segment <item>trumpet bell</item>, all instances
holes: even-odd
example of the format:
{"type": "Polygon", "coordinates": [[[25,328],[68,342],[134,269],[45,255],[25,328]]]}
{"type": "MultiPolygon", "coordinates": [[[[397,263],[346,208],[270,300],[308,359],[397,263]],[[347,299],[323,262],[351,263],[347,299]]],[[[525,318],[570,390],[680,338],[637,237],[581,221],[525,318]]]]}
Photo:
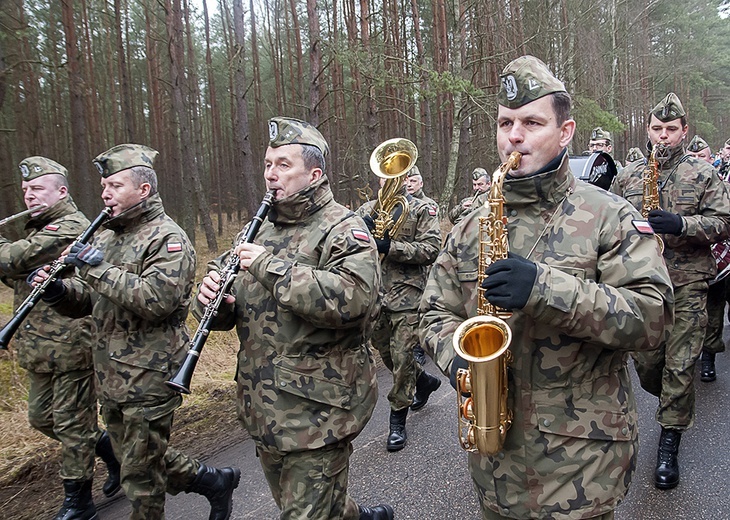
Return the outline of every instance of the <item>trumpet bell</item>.
{"type": "Polygon", "coordinates": [[[376,176],[387,179],[396,178],[405,175],[415,164],[418,157],[418,151],[416,145],[410,140],[403,138],[396,138],[385,141],[376,147],[372,153],[370,159],[370,167],[376,176]]]}

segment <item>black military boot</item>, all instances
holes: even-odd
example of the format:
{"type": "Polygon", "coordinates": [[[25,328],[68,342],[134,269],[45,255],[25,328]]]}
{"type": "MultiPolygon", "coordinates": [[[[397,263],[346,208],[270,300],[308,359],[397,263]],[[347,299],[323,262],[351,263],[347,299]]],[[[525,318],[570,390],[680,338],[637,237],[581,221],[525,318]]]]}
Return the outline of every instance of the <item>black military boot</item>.
{"type": "Polygon", "coordinates": [[[370,508],[358,506],[360,515],[359,520],[393,520],[394,516],[394,512],[391,506],[386,504],[380,504],[380,505],[370,508]]]}
{"type": "Polygon", "coordinates": [[[64,480],[63,483],[65,495],[64,503],[53,520],[98,520],[97,512],[92,499],[92,480],[83,481],[69,480],[64,480]]]}
{"type": "Polygon", "coordinates": [[[417,344],[413,349],[414,357],[416,361],[419,365],[424,366],[426,363],[426,357],[425,352],[421,346],[417,344]]]}
{"type": "Polygon", "coordinates": [[[201,494],[207,498],[211,506],[209,520],[228,520],[232,510],[232,496],[234,489],[238,487],[241,473],[239,469],[227,467],[219,469],[201,464],[198,472],[193,482],[186,492],[191,492],[201,494]]]}
{"type": "Polygon", "coordinates": [[[431,394],[439,388],[441,384],[441,380],[437,377],[431,375],[424,371],[423,371],[417,380],[415,394],[410,408],[414,411],[417,411],[425,406],[431,394]]]}
{"type": "Polygon", "coordinates": [[[408,411],[408,407],[398,411],[391,410],[390,415],[390,430],[387,442],[387,451],[397,451],[403,449],[406,443],[407,438],[406,427],[406,419],[408,411]]]}
{"type": "Polygon", "coordinates": [[[667,429],[663,427],[660,438],[657,459],[657,463],[654,478],[655,486],[660,489],[671,489],[677,486],[679,482],[678,450],[681,438],[681,431],[671,429],[667,429]]]}
{"type": "Polygon", "coordinates": [[[713,353],[703,350],[702,354],[701,363],[701,381],[706,382],[711,382],[716,380],[715,357],[715,353],[713,353]]]}
{"type": "Polygon", "coordinates": [[[121,487],[120,482],[120,465],[115,456],[112,447],[111,441],[108,434],[105,430],[102,435],[96,443],[95,452],[98,457],[100,457],[107,467],[108,476],[102,488],[104,496],[111,497],[117,493],[121,487]]]}

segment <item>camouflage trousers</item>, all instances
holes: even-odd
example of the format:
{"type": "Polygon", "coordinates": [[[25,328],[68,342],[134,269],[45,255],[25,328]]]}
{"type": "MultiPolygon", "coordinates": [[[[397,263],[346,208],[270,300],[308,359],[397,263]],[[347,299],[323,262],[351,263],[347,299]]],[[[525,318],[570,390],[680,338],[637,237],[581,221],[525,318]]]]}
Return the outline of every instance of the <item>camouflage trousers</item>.
{"type": "Polygon", "coordinates": [[[707,305],[708,321],[707,330],[704,343],[703,350],[717,354],[725,351],[725,345],[722,338],[723,332],[726,304],[730,299],[730,286],[729,279],[726,278],[718,282],[710,285],[708,290],[707,305]]]}
{"type": "MultiPolygon", "coordinates": [[[[511,517],[505,517],[499,514],[488,509],[482,508],[482,516],[483,520],[503,520],[511,517]]],[[[585,518],[585,520],[614,520],[614,510],[599,516],[585,518]]]]}
{"type": "Polygon", "coordinates": [[[371,337],[371,343],[378,351],[385,365],[393,375],[393,386],[388,394],[388,398],[392,410],[398,411],[410,406],[413,400],[417,379],[424,370],[415,361],[413,349],[418,343],[417,329],[418,325],[418,316],[415,310],[396,312],[389,311],[384,309],[380,314],[371,337]]]}
{"type": "Polygon", "coordinates": [[[707,283],[703,281],[689,284],[674,289],[675,301],[675,322],[666,344],[653,351],[631,353],[643,389],[660,398],[656,416],[657,422],[664,427],[680,430],[685,430],[694,424],[695,394],[694,383],[696,362],[701,353],[708,320],[707,313],[707,283]]]}
{"type": "Polygon", "coordinates": [[[47,436],[60,442],[62,460],[60,477],[65,480],[88,480],[93,478],[95,450],[96,443],[101,434],[97,422],[98,416],[94,386],[94,373],[92,369],[58,373],[41,373],[28,371],[29,386],[28,407],[28,419],[32,427],[47,436]]]}
{"type": "Polygon", "coordinates": [[[334,445],[312,450],[284,453],[268,451],[257,445],[257,453],[275,502],[281,511],[280,520],[358,520],[359,512],[356,502],[347,494],[349,463],[352,445],[349,440],[334,445]]]}
{"type": "Polygon", "coordinates": [[[121,465],[121,485],[132,506],[131,520],[164,519],[165,493],[177,494],[188,489],[194,480],[200,466],[199,462],[168,446],[174,411],[180,404],[182,398],[178,396],[164,403],[150,406],[104,402],[102,406],[102,414],[107,424],[107,430],[111,439],[114,452],[121,465]]]}

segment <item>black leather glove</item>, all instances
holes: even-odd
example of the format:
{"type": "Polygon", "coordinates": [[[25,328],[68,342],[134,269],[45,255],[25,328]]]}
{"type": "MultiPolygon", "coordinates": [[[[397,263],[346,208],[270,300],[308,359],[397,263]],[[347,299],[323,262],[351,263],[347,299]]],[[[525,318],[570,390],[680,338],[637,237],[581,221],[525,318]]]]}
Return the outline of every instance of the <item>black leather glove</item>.
{"type": "Polygon", "coordinates": [[[89,244],[79,242],[75,242],[72,246],[69,253],[65,258],[64,263],[68,264],[72,264],[79,268],[83,267],[86,264],[93,266],[99,265],[103,261],[104,257],[103,253],[89,244]]]}
{"type": "Polygon", "coordinates": [[[372,232],[375,228],[375,223],[373,219],[370,215],[364,215],[366,216],[362,217],[368,229],[368,230],[372,232]]]}
{"type": "Polygon", "coordinates": [[[522,309],[526,304],[537,277],[537,267],[535,263],[510,252],[507,259],[499,260],[488,267],[485,272],[486,277],[482,284],[485,291],[485,296],[490,303],[500,308],[511,310],[522,309]]]}
{"type": "Polygon", "coordinates": [[[390,238],[386,235],[383,239],[379,239],[375,238],[376,245],[379,253],[383,255],[387,255],[391,246],[391,242],[390,238]]]}
{"type": "MultiPolygon", "coordinates": [[[[41,299],[48,304],[54,303],[60,300],[66,292],[66,289],[63,283],[60,279],[56,278],[46,286],[41,296],[41,299]]],[[[35,290],[35,286],[33,280],[39,271],[40,271],[44,268],[40,267],[32,272],[26,279],[27,284],[35,290]]]]}
{"type": "Polygon", "coordinates": [[[459,369],[468,369],[468,362],[459,356],[455,355],[450,368],[450,383],[452,387],[456,390],[457,373],[459,369]]]}
{"type": "Polygon", "coordinates": [[[662,234],[680,235],[682,231],[683,223],[680,215],[669,212],[659,209],[649,211],[648,220],[655,233],[662,234]]]}

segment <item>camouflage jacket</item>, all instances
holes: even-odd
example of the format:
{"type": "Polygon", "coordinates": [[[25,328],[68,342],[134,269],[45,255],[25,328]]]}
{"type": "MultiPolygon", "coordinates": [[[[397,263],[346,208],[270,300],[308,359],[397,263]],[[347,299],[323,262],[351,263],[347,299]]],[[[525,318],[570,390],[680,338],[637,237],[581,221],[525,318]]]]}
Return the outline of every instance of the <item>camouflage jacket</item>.
{"type": "MultiPolygon", "coordinates": [[[[616,196],[577,179],[570,173],[567,154],[557,170],[518,179],[507,179],[504,185],[505,208],[510,251],[536,262],[537,276],[526,306],[506,320],[513,332],[508,397],[514,418],[502,451],[494,457],[470,455],[470,470],[483,502],[491,509],[511,518],[582,519],[600,515],[614,508],[626,494],[636,462],[637,439],[637,412],[627,365],[629,351],[656,348],[668,335],[673,315],[673,295],[670,281],[653,235],[640,235],[631,224],[639,215],[628,203],[616,196]]],[[[420,342],[447,375],[454,355],[452,340],[455,329],[468,317],[477,315],[478,218],[489,213],[483,205],[452,229],[432,269],[421,305],[420,342]]]]}
{"type": "Polygon", "coordinates": [[[68,289],[65,296],[56,306],[67,315],[93,315],[94,364],[99,384],[100,399],[120,403],[159,404],[178,396],[163,383],[174,375],[185,356],[189,341],[189,332],[185,323],[193,288],[196,262],[195,252],[186,234],[165,212],[159,194],[153,196],[104,223],[105,230],[97,233],[92,244],[104,253],[104,260],[97,266],[84,265],[71,280],[64,282],[68,289]]]}
{"type": "MultiPolygon", "coordinates": [[[[67,196],[38,216],[30,218],[25,227],[28,236],[13,243],[0,236],[0,276],[3,282],[14,289],[14,310],[18,308],[33,290],[26,282],[27,276],[38,267],[51,263],[61,256],[62,251],[78,237],[89,225],[89,221],[77,208],[71,197],[67,196]]],[[[14,337],[20,366],[30,371],[43,373],[72,371],[88,369],[92,367],[89,319],[73,319],[63,316],[40,300],[22,323],[14,337]]],[[[60,276],[71,276],[74,269],[68,268],[60,276]]]]}
{"type": "MultiPolygon", "coordinates": [[[[378,310],[378,289],[380,278],[377,251],[362,220],[334,200],[327,179],[323,179],[289,197],[274,203],[253,242],[267,248],[247,270],[239,272],[232,288],[237,300],[234,304],[222,304],[212,325],[215,330],[229,330],[235,326],[240,340],[237,374],[239,416],[254,440],[265,449],[277,452],[290,452],[314,449],[356,436],[369,420],[378,396],[375,363],[366,343],[378,310]]],[[[211,263],[208,268],[219,270],[231,253],[226,253],[211,263]]],[[[200,318],[203,306],[195,299],[193,311],[200,318]]]]}
{"type": "Polygon", "coordinates": [[[449,211],[449,219],[454,225],[460,222],[465,216],[473,211],[488,200],[488,192],[481,192],[475,199],[474,195],[463,199],[449,211]],[[466,201],[473,201],[472,205],[468,208],[464,208],[463,205],[466,201]]]}
{"type": "MultiPolygon", "coordinates": [[[[696,281],[713,279],[716,274],[716,263],[711,253],[711,244],[730,238],[730,197],[726,184],[720,180],[713,167],[704,161],[685,155],[683,147],[678,147],[661,169],[658,181],[659,191],[659,204],[662,209],[682,216],[684,223],[681,235],[661,235],[664,242],[664,258],[674,286],[679,287],[696,281]]],[[[626,198],[636,209],[641,210],[643,198],[643,185],[642,174],[645,167],[641,162],[629,163],[615,179],[610,190],[626,198]]]]}
{"type": "Polygon", "coordinates": [[[425,194],[422,188],[415,192],[412,196],[421,200],[427,204],[432,208],[435,209],[436,215],[438,218],[438,205],[435,200],[425,195],[425,194]]]}
{"type": "MultiPolygon", "coordinates": [[[[388,254],[382,259],[383,293],[383,308],[393,312],[417,309],[422,295],[430,266],[437,256],[441,243],[441,237],[438,217],[434,207],[419,199],[409,195],[409,212],[395,238],[391,238],[391,244],[388,254]]],[[[377,201],[371,200],[362,205],[357,211],[358,215],[370,215],[377,201]]]]}

